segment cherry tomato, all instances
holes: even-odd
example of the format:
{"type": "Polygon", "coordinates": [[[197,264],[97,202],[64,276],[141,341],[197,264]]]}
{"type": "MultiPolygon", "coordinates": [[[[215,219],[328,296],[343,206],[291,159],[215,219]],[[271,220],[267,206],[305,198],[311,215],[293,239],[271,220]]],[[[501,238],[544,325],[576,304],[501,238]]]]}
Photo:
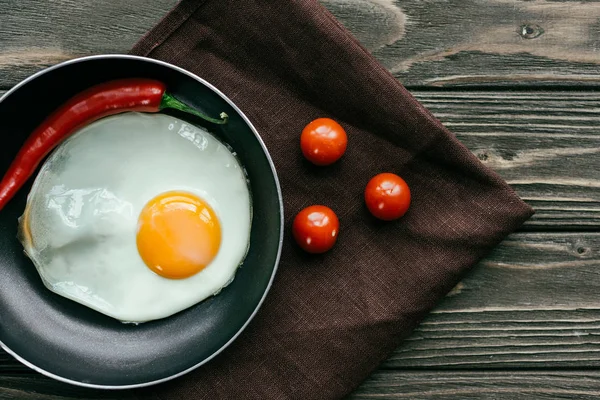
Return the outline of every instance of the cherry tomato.
{"type": "Polygon", "coordinates": [[[332,248],[336,241],[339,231],[339,221],[334,211],[325,206],[319,205],[314,205],[306,208],[299,212],[296,216],[293,223],[293,236],[300,247],[307,252],[312,253],[323,253],[332,248]]]}
{"type": "Polygon", "coordinates": [[[303,130],[301,136],[301,149],[304,157],[314,164],[320,166],[330,165],[336,161],[343,155],[346,150],[348,140],[347,135],[343,127],[333,120],[328,118],[319,118],[309,123],[303,130]]]}
{"type": "Polygon", "coordinates": [[[381,173],[372,178],[367,185],[365,191],[365,200],[367,207],[373,216],[382,220],[389,221],[397,219],[403,216],[407,211],[410,205],[411,199],[410,189],[405,181],[397,175],[390,173],[381,173]]]}

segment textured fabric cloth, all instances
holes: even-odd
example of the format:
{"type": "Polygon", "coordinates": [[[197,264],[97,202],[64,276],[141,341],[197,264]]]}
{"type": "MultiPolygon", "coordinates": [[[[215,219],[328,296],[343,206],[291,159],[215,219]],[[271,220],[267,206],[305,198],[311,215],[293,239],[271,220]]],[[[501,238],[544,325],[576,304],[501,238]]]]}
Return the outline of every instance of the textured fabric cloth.
{"type": "Polygon", "coordinates": [[[353,390],[409,335],[426,313],[457,283],[463,274],[506,236],[520,225],[533,213],[496,174],[485,167],[337,22],[317,1],[247,0],[184,0],[135,46],[132,53],[166,61],[187,69],[212,83],[234,101],[256,127],[271,153],[280,178],[285,206],[286,233],[279,271],[267,299],[251,324],[228,349],[204,366],[179,379],[136,393],[140,397],[212,399],[325,399],[342,397],[353,390]],[[295,213],[310,204],[326,204],[338,213],[341,225],[338,242],[331,252],[320,256],[307,256],[296,247],[289,231],[295,213]],[[318,117],[330,117],[341,123],[349,135],[348,151],[340,161],[329,167],[313,167],[302,159],[298,138],[305,124],[318,117]],[[371,177],[381,172],[395,172],[405,179],[413,192],[410,212],[394,223],[380,223],[370,216],[364,205],[363,190],[371,177]]]}

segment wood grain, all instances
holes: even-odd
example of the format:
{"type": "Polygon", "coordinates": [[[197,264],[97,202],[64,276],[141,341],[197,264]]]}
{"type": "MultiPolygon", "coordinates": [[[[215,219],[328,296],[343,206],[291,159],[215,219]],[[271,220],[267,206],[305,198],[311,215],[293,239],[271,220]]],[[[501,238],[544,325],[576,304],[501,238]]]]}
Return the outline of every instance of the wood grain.
{"type": "Polygon", "coordinates": [[[600,225],[600,133],[600,92],[562,91],[558,92],[528,91],[489,92],[481,91],[442,92],[438,91],[414,91],[415,96],[440,119],[485,164],[499,173],[517,192],[521,197],[536,209],[536,215],[525,225],[529,229],[558,229],[565,230],[598,229],[600,225]]]}
{"type": "Polygon", "coordinates": [[[500,371],[488,372],[466,371],[455,372],[425,371],[381,371],[373,374],[349,399],[354,400],[376,399],[381,400],[391,399],[430,400],[458,400],[481,399],[506,400],[522,399],[533,400],[549,400],[566,399],[593,400],[597,399],[600,387],[600,371],[536,371],[518,372],[500,371]]]}
{"type": "Polygon", "coordinates": [[[9,88],[29,75],[41,69],[72,58],[95,54],[126,53],[139,38],[176,4],[178,0],[162,0],[158,1],[132,0],[124,1],[110,0],[106,1],[84,0],[41,1],[35,0],[0,0],[0,59],[0,88],[9,88]]]}
{"type": "MultiPolygon", "coordinates": [[[[424,86],[441,87],[460,86],[549,85],[598,87],[600,83],[598,48],[600,43],[600,2],[591,1],[501,0],[320,0],[358,39],[371,52],[406,85],[411,87],[424,86]]],[[[59,2],[47,0],[0,0],[0,88],[8,88],[39,69],[73,57],[105,53],[124,53],[175,4],[177,0],[157,0],[150,2],[139,0],[122,1],[64,0],[59,2]]]]}
{"type": "Polygon", "coordinates": [[[563,1],[465,0],[436,1],[405,0],[394,2],[405,14],[406,32],[402,39],[390,45],[373,50],[373,54],[405,84],[442,87],[473,85],[548,85],[598,85],[600,78],[596,70],[600,60],[597,56],[597,46],[600,35],[598,24],[600,17],[600,2],[563,1]]]}
{"type": "MultiPolygon", "coordinates": [[[[600,364],[600,341],[598,340],[600,316],[599,308],[578,308],[574,300],[555,308],[533,307],[529,309],[517,306],[501,307],[485,307],[479,310],[473,309],[462,311],[437,311],[444,315],[431,314],[425,322],[382,366],[387,369],[404,369],[408,368],[429,369],[509,369],[513,370],[533,368],[548,369],[598,368],[600,364]]],[[[565,295],[567,290],[557,291],[557,296],[565,295]]],[[[525,294],[517,300],[524,301],[525,294]]],[[[537,297],[533,294],[529,299],[537,297]]]]}
{"type": "Polygon", "coordinates": [[[413,334],[384,364],[384,368],[461,368],[490,369],[600,367],[600,308],[597,301],[597,292],[600,285],[600,233],[521,233],[512,235],[499,246],[458,285],[422,323],[413,334]]]}

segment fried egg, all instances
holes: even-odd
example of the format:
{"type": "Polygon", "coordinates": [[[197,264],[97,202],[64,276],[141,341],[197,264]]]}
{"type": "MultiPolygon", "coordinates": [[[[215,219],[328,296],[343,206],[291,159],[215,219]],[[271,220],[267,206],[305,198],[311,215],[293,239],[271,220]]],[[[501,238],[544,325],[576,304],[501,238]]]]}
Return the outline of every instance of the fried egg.
{"type": "Polygon", "coordinates": [[[29,194],[26,209],[19,221],[19,238],[47,288],[56,293],[124,322],[143,322],[167,317],[185,309],[217,293],[232,281],[248,250],[251,224],[251,198],[245,173],[234,153],[208,132],[179,119],[163,114],[126,113],[103,119],[81,129],[57,148],[44,163],[29,194]]]}

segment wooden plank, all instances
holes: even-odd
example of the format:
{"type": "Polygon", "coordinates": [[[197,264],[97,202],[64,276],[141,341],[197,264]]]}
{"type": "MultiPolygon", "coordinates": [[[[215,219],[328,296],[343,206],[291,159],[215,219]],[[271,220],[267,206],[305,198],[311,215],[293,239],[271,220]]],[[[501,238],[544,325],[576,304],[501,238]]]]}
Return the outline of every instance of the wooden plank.
{"type": "Polygon", "coordinates": [[[600,92],[545,92],[529,91],[491,92],[469,91],[462,92],[416,91],[415,96],[428,108],[472,151],[487,165],[496,171],[511,184],[518,194],[536,209],[536,215],[526,224],[529,229],[598,229],[600,225],[600,134],[600,92]]]}
{"type": "Polygon", "coordinates": [[[177,0],[148,1],[142,0],[115,1],[71,0],[54,1],[20,0],[0,0],[0,69],[0,88],[8,88],[29,75],[41,69],[72,58],[95,54],[126,53],[145,32],[157,23],[162,16],[176,4],[177,0]]]}
{"type": "MultiPolygon", "coordinates": [[[[388,369],[426,368],[446,369],[451,368],[515,368],[600,367],[600,306],[598,302],[598,288],[600,284],[600,233],[548,233],[526,232],[511,235],[488,256],[480,265],[476,266],[424,321],[414,333],[382,366],[388,369]]],[[[23,372],[27,370],[0,352],[0,374],[23,372]]]]}
{"type": "Polygon", "coordinates": [[[474,85],[599,85],[598,67],[597,43],[599,36],[600,2],[521,0],[373,0],[367,1],[329,0],[324,2],[346,26],[368,45],[375,56],[406,85],[444,87],[474,85]],[[389,26],[395,27],[399,34],[388,39],[389,26]],[[370,46],[369,37],[387,39],[386,43],[376,42],[370,46]],[[371,27],[364,31],[358,27],[367,24],[371,27]],[[377,9],[377,13],[362,10],[377,9]]]}
{"type": "MultiPolygon", "coordinates": [[[[597,50],[599,37],[600,2],[525,0],[320,0],[404,85],[441,87],[473,85],[573,85],[600,86],[597,50]]],[[[39,69],[73,57],[105,53],[124,53],[174,5],[177,0],[83,1],[71,0],[40,2],[36,0],[0,0],[0,87],[7,88],[39,69]]]]}
{"type": "Polygon", "coordinates": [[[600,285],[600,233],[521,233],[512,235],[499,246],[456,287],[449,295],[423,322],[407,342],[396,351],[385,364],[386,368],[522,368],[600,367],[600,307],[597,301],[597,292],[600,285]]]}
{"type": "Polygon", "coordinates": [[[536,400],[574,399],[583,400],[594,400],[598,398],[600,383],[600,371],[533,371],[521,372],[497,371],[483,372],[469,371],[451,372],[429,371],[377,371],[350,396],[350,400],[365,400],[372,399],[385,400],[399,399],[422,400],[457,400],[480,399],[509,400],[519,399],[536,400]]]}
{"type": "Polygon", "coordinates": [[[600,134],[600,92],[538,92],[522,91],[500,92],[466,91],[414,91],[415,96],[456,134],[459,139],[481,159],[483,163],[495,170],[509,182],[521,197],[536,209],[536,214],[525,224],[525,229],[534,230],[600,230],[600,134]]]}

